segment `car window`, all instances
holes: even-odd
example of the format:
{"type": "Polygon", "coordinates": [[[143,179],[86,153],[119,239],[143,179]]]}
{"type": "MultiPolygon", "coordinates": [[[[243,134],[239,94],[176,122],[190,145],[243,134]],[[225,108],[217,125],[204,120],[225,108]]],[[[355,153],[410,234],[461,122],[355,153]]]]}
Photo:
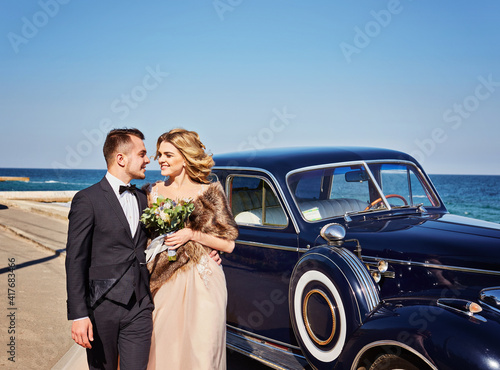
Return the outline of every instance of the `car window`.
{"type": "Polygon", "coordinates": [[[263,178],[250,176],[234,176],[230,178],[231,184],[231,208],[236,221],[239,224],[269,226],[273,227],[275,226],[282,227],[288,224],[287,218],[277,196],[267,181],[263,178]]]}
{"type": "Polygon", "coordinates": [[[305,200],[316,200],[320,198],[321,190],[322,186],[321,185],[322,179],[323,177],[316,172],[318,171],[310,171],[303,174],[303,175],[297,183],[295,191],[295,196],[300,199],[305,200]]]}
{"type": "Polygon", "coordinates": [[[437,200],[434,199],[424,185],[423,180],[414,167],[404,164],[382,163],[384,164],[369,164],[372,171],[380,176],[379,184],[385,196],[392,207],[397,207],[406,205],[413,206],[421,204],[425,206],[433,206],[437,204],[437,200]]]}
{"type": "Polygon", "coordinates": [[[296,173],[290,176],[288,180],[289,186],[300,210],[304,218],[309,221],[314,221],[343,215],[349,212],[356,212],[365,210],[369,206],[374,188],[365,169],[360,165],[338,167],[313,170],[296,173]]]}
{"type": "Polygon", "coordinates": [[[332,174],[332,184],[329,199],[357,199],[367,203],[370,198],[369,191],[368,175],[362,167],[357,167],[352,166],[348,167],[343,167],[335,168],[332,174]]]}

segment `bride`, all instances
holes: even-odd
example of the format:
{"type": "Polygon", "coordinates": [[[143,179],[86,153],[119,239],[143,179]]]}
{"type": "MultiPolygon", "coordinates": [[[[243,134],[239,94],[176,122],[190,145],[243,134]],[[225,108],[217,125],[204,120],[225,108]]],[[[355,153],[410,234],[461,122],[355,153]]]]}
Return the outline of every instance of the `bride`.
{"type": "Polygon", "coordinates": [[[226,330],[225,323],[227,296],[226,285],[223,270],[208,254],[213,250],[228,253],[232,252],[238,232],[220,182],[209,183],[209,176],[214,163],[211,155],[206,153],[197,133],[181,129],[174,129],[158,137],[156,157],[161,167],[161,174],[169,178],[165,181],[159,181],[149,187],[148,197],[150,204],[159,196],[176,200],[189,198],[193,200],[195,208],[188,221],[186,227],[165,238],[165,244],[171,249],[177,249],[177,261],[169,262],[166,252],[159,254],[148,265],[151,275],[150,287],[154,297],[153,332],[148,369],[226,369],[226,330]]]}

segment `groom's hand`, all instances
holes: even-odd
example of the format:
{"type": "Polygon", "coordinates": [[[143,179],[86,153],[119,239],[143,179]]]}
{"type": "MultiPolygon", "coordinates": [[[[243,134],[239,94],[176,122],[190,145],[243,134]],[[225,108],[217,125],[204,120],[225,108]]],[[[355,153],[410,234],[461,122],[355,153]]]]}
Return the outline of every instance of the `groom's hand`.
{"type": "Polygon", "coordinates": [[[83,347],[88,349],[92,348],[90,341],[94,341],[93,335],[93,331],[92,324],[89,318],[73,321],[72,328],[71,327],[72,338],[76,343],[83,347]]]}
{"type": "Polygon", "coordinates": [[[222,260],[217,250],[212,250],[210,254],[210,257],[219,265],[221,265],[222,261],[222,260]]]}

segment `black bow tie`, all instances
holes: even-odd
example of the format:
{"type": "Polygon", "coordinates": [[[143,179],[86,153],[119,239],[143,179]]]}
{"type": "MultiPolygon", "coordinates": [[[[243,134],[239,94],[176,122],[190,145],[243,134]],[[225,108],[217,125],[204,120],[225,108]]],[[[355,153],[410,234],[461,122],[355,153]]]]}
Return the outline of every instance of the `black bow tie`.
{"type": "Polygon", "coordinates": [[[121,194],[126,191],[130,191],[133,194],[135,194],[137,190],[137,188],[135,184],[134,184],[126,186],[122,185],[119,188],[119,194],[121,194]]]}

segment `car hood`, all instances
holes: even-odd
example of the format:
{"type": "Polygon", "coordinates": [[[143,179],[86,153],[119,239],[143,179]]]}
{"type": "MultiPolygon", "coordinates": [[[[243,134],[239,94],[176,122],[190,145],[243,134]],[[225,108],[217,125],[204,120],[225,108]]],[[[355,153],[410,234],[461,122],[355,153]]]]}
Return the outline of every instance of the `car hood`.
{"type": "Polygon", "coordinates": [[[447,214],[430,215],[395,216],[373,220],[358,221],[347,224],[347,230],[346,239],[358,239],[363,250],[362,254],[367,256],[407,261],[495,271],[500,271],[500,224],[447,214]]]}

